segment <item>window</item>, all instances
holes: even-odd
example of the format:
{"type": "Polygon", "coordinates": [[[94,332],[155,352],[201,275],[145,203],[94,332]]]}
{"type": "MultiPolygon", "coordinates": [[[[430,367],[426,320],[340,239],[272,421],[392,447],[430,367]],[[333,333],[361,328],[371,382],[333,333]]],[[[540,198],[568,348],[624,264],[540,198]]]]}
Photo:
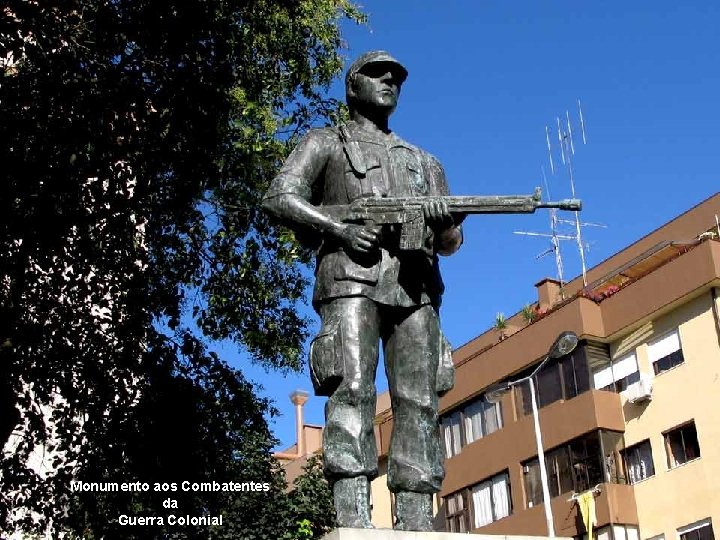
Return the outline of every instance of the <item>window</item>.
{"type": "Polygon", "coordinates": [[[535,459],[523,465],[526,499],[527,508],[531,508],[543,502],[542,485],[541,476],[539,466],[539,460],[535,459]]]}
{"type": "Polygon", "coordinates": [[[502,427],[502,416],[500,403],[490,403],[481,396],[462,409],[441,418],[441,426],[445,449],[447,457],[452,457],[458,454],[463,446],[492,433],[502,427]]]}
{"type": "Polygon", "coordinates": [[[578,492],[589,489],[605,480],[605,470],[603,464],[602,453],[599,435],[600,432],[595,432],[587,436],[576,439],[568,444],[573,477],[572,489],[578,492]]]}
{"type": "MultiPolygon", "coordinates": [[[[559,447],[545,452],[545,456],[550,496],[555,497],[563,493],[574,491],[579,492],[591,488],[597,484],[605,481],[605,465],[602,456],[599,432],[595,432],[569,442],[559,447]]],[[[536,458],[523,464],[527,506],[532,507],[543,502],[539,462],[536,458]]]]}
{"type": "Polygon", "coordinates": [[[468,526],[469,518],[468,507],[466,503],[466,491],[461,491],[445,498],[446,532],[457,532],[461,533],[468,532],[468,526]]]}
{"type": "Polygon", "coordinates": [[[673,468],[700,457],[700,450],[698,442],[696,428],[694,422],[690,422],[665,433],[664,435],[668,461],[668,467],[673,468]]]}
{"type": "Polygon", "coordinates": [[[607,365],[593,372],[593,381],[595,389],[617,392],[621,392],[627,389],[630,385],[639,381],[640,379],[636,357],[634,351],[616,359],[614,359],[607,365]]]}
{"type": "Polygon", "coordinates": [[[627,540],[640,540],[639,532],[639,528],[634,526],[625,526],[626,532],[626,536],[627,540]]]}
{"type": "Polygon", "coordinates": [[[497,430],[501,427],[500,403],[489,403],[483,399],[479,399],[464,409],[466,444],[476,440],[497,430]]]}
{"type": "Polygon", "coordinates": [[[684,362],[684,359],[677,328],[668,334],[648,344],[648,356],[656,375],[668,370],[684,362]]]}
{"type": "Polygon", "coordinates": [[[612,529],[614,540],[639,540],[639,531],[638,527],[630,525],[613,525],[612,529]]]}
{"type": "Polygon", "coordinates": [[[714,534],[711,521],[710,519],[705,519],[689,525],[678,530],[679,540],[714,540],[714,534]]]}
{"type": "MultiPolygon", "coordinates": [[[[605,527],[595,529],[595,535],[594,535],[597,540],[613,540],[612,535],[612,526],[603,526],[605,527]]],[[[583,540],[588,538],[588,535],[581,535],[575,538],[579,540],[583,540]]]]}
{"type": "Polygon", "coordinates": [[[462,415],[459,410],[451,415],[443,418],[441,424],[445,446],[446,457],[452,457],[456,455],[460,452],[462,446],[461,433],[461,427],[462,415]]]}
{"type": "Polygon", "coordinates": [[[564,447],[557,449],[546,454],[546,464],[549,484],[551,497],[557,496],[561,493],[572,491],[573,487],[573,477],[572,473],[573,469],[568,449],[565,445],[564,447]]]}
{"type": "MultiPolygon", "coordinates": [[[[586,355],[587,344],[581,344],[571,354],[549,361],[534,378],[537,395],[537,403],[540,408],[560,400],[568,400],[573,398],[589,389],[589,379],[586,355]]],[[[526,415],[531,413],[532,407],[530,396],[529,384],[525,383],[516,386],[516,399],[520,410],[526,415]]],[[[537,366],[531,366],[523,373],[518,374],[518,378],[529,375],[537,366]]]]}
{"type": "MultiPolygon", "coordinates": [[[[639,540],[639,530],[637,526],[631,525],[610,525],[599,528],[596,528],[593,536],[598,540],[639,540]]],[[[578,540],[587,540],[589,536],[585,535],[573,537],[578,540]]],[[[655,540],[663,540],[659,538],[655,540]]]]}
{"type": "Polygon", "coordinates": [[[478,528],[510,515],[512,508],[511,497],[508,472],[504,472],[493,477],[483,481],[469,488],[444,498],[445,504],[446,532],[468,532],[470,528],[478,528]]]}
{"type": "Polygon", "coordinates": [[[471,488],[473,508],[473,527],[478,528],[510,515],[511,505],[509,482],[507,473],[503,473],[488,480],[482,482],[471,488]]]}
{"type": "Polygon", "coordinates": [[[625,469],[623,465],[624,461],[621,453],[624,448],[624,434],[622,433],[604,430],[600,430],[600,442],[604,458],[605,472],[604,470],[605,481],[608,482],[625,484],[627,482],[625,469]]]}
{"type": "Polygon", "coordinates": [[[649,439],[628,448],[622,452],[625,465],[626,473],[629,482],[633,484],[650,477],[655,475],[651,447],[649,439]]]}

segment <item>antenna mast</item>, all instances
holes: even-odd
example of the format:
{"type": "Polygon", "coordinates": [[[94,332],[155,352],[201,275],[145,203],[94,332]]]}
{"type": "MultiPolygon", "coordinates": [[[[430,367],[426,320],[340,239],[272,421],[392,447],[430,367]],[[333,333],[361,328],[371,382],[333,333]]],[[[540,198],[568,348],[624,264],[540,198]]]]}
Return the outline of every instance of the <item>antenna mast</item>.
{"type": "MultiPolygon", "coordinates": [[[[560,240],[572,240],[576,242],[579,252],[582,269],[583,284],[587,286],[587,274],[585,254],[586,245],[582,239],[581,230],[582,226],[592,226],[605,227],[605,225],[594,223],[584,223],[580,221],[579,212],[575,211],[573,220],[559,218],[556,209],[550,209],[551,229],[551,234],[525,231],[515,231],[516,234],[545,237],[550,238],[551,247],[538,255],[537,259],[554,252],[557,270],[557,274],[561,287],[561,297],[564,298],[563,287],[564,283],[562,254],[560,248],[560,240]],[[559,229],[560,224],[574,225],[574,234],[560,234],[559,229]]],[[[576,197],[575,180],[575,174],[573,164],[573,157],[575,153],[575,144],[569,111],[566,110],[565,118],[561,121],[560,116],[556,117],[557,133],[561,162],[568,172],[572,197],[576,197]]],[[[551,142],[550,128],[546,125],[545,130],[549,161],[552,176],[556,174],[555,162],[553,158],[553,146],[551,142]]],[[[583,144],[587,143],[584,118],[582,112],[580,100],[578,100],[579,125],[583,144]]],[[[547,196],[551,197],[544,168],[541,167],[547,196]]]]}
{"type": "MultiPolygon", "coordinates": [[[[572,161],[575,151],[571,124],[570,120],[569,111],[566,110],[566,130],[562,129],[560,118],[557,118],[558,131],[558,135],[564,159],[563,160],[567,167],[569,177],[572,196],[574,198],[576,193],[575,186],[574,170],[572,161]]],[[[583,285],[587,286],[585,251],[581,235],[581,226],[580,224],[579,211],[574,212],[576,235],[576,241],[578,246],[582,268],[583,285]]],[[[586,141],[584,130],[584,122],[582,122],[583,141],[586,141]]],[[[578,102],[578,108],[580,112],[581,119],[582,115],[579,99],[578,102]]]]}

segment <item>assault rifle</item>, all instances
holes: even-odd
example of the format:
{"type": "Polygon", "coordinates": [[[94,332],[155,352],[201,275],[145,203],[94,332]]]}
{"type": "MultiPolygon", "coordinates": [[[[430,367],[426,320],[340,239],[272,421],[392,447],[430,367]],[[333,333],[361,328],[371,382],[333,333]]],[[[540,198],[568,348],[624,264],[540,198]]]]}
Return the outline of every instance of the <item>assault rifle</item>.
{"type": "MultiPolygon", "coordinates": [[[[435,197],[366,197],[358,199],[347,205],[326,205],[318,207],[321,212],[339,222],[360,223],[367,225],[378,225],[395,224],[400,227],[400,250],[416,250],[422,247],[425,231],[425,224],[422,208],[423,202],[435,197]]],[[[540,188],[536,188],[535,192],[530,195],[492,196],[441,196],[448,206],[451,214],[457,216],[456,222],[460,222],[466,215],[477,214],[534,213],[537,208],[554,208],[571,211],[580,211],[583,203],[578,199],[566,199],[554,202],[542,202],[540,188]]]]}

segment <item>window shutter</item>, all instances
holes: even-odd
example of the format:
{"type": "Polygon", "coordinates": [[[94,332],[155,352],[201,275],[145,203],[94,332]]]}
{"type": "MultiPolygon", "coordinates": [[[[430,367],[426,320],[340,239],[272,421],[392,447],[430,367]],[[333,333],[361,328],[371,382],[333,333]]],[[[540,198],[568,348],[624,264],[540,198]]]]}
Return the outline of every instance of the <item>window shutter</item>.
{"type": "Polygon", "coordinates": [[[634,353],[630,353],[613,362],[613,372],[614,380],[617,381],[637,372],[638,368],[636,357],[634,353]]]}
{"type": "Polygon", "coordinates": [[[648,356],[651,363],[653,363],[671,354],[676,351],[680,350],[680,343],[677,328],[670,333],[653,342],[649,343],[648,348],[648,356]]]}

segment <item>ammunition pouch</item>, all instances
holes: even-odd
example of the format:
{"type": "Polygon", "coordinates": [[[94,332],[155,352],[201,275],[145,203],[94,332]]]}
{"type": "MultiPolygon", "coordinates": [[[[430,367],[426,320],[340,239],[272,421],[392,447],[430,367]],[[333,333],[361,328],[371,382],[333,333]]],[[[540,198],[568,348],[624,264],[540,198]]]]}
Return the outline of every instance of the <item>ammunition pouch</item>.
{"type": "Polygon", "coordinates": [[[324,322],[319,333],[312,341],[310,346],[309,363],[311,379],[316,396],[330,396],[338,387],[344,378],[344,362],[341,325],[339,319],[335,318],[324,322]]]}
{"type": "Polygon", "coordinates": [[[439,396],[442,396],[454,387],[455,374],[455,370],[452,358],[452,348],[450,343],[441,331],[440,342],[440,351],[436,379],[436,391],[439,396]]]}

